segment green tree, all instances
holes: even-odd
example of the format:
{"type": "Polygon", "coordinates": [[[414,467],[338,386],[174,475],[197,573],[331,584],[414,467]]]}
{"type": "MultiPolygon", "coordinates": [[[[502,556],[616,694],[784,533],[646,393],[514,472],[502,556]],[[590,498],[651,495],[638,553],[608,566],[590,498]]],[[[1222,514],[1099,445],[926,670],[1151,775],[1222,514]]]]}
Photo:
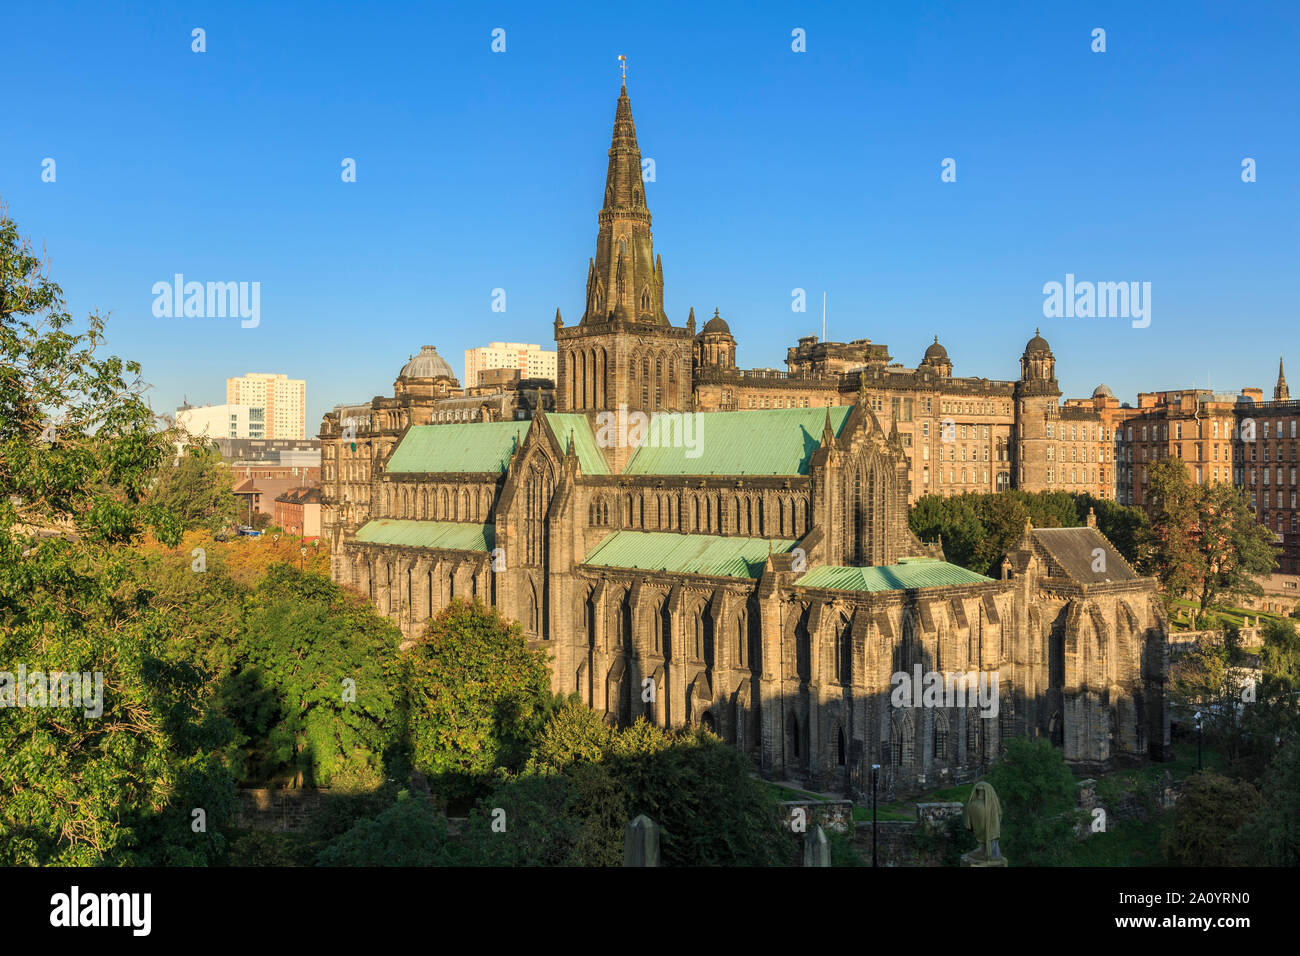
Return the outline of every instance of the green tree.
{"type": "Polygon", "coordinates": [[[470,814],[467,831],[467,860],[473,865],[500,866],[559,866],[568,863],[574,851],[579,831],[582,827],[582,814],[575,806],[572,784],[565,776],[557,774],[533,774],[501,782],[470,814]]]}
{"type": "Polygon", "coordinates": [[[1241,844],[1244,860],[1246,864],[1282,867],[1300,867],[1300,736],[1293,721],[1278,753],[1264,778],[1258,815],[1243,826],[1241,844]]]}
{"type": "Polygon", "coordinates": [[[333,867],[344,866],[374,867],[379,866],[446,866],[455,861],[448,844],[446,820],[427,799],[414,797],[404,791],[399,793],[396,801],[374,817],[360,820],[349,830],[322,849],[317,858],[317,865],[333,867]]]}
{"type": "Polygon", "coordinates": [[[1075,826],[1082,815],[1077,811],[1076,783],[1059,750],[1043,739],[1015,738],[1008,741],[1005,755],[994,764],[985,778],[997,792],[1003,811],[1001,849],[1013,864],[1026,866],[1059,865],[1065,860],[1075,840],[1075,826]]]}
{"type": "Polygon", "coordinates": [[[1258,524],[1242,492],[1224,483],[1194,484],[1181,458],[1166,458],[1150,466],[1148,492],[1152,513],[1150,524],[1138,535],[1145,569],[1157,577],[1166,603],[1186,594],[1196,597],[1202,612],[1224,597],[1263,593],[1255,577],[1272,572],[1277,563],[1272,534],[1258,524]]]}
{"type": "Polygon", "coordinates": [[[1040,528],[1084,526],[1090,511],[1094,512],[1098,528],[1130,563],[1135,561],[1138,553],[1137,541],[1148,522],[1140,510],[1088,495],[1074,495],[1063,492],[1027,492],[1013,490],[996,493],[969,493],[953,496],[927,495],[918,500],[909,511],[909,526],[924,541],[942,541],[947,560],[980,573],[996,575],[1003,556],[1017,544],[1024,532],[1027,521],[1040,528]]]}
{"type": "Polygon", "coordinates": [[[1197,595],[1202,612],[1222,598],[1264,594],[1257,577],[1273,572],[1277,564],[1275,539],[1271,533],[1257,521],[1242,491],[1225,482],[1196,486],[1196,509],[1198,518],[1194,540],[1200,556],[1196,564],[1200,571],[1197,595]]]}
{"type": "Polygon", "coordinates": [[[1261,668],[1266,680],[1276,682],[1286,693],[1300,691],[1300,635],[1292,619],[1269,620],[1263,630],[1263,643],[1260,655],[1261,668]]]}
{"type": "Polygon", "coordinates": [[[516,772],[522,768],[551,709],[550,676],[546,653],[529,649],[519,624],[503,619],[495,609],[454,600],[433,618],[405,658],[412,756],[416,767],[426,773],[444,796],[456,800],[476,794],[499,769],[516,772]]]}
{"type": "Polygon", "coordinates": [[[600,764],[613,749],[617,732],[600,715],[585,705],[577,695],[572,695],[564,701],[543,728],[529,763],[529,768],[540,771],[562,771],[577,763],[600,764]]]}
{"type": "Polygon", "coordinates": [[[271,746],[263,766],[292,769],[297,784],[375,788],[385,780],[384,754],[396,744],[399,631],[360,597],[322,577],[285,564],[272,565],[246,603],[244,619],[233,649],[235,668],[225,680],[219,700],[223,709],[251,737],[264,736],[271,746]]]}
{"type": "Polygon", "coordinates": [[[233,477],[228,467],[224,465],[215,445],[196,444],[187,447],[176,462],[165,461],[158,470],[156,479],[145,501],[149,506],[171,516],[180,523],[182,532],[200,528],[214,532],[233,525],[239,517],[239,502],[233,494],[233,477]]]}
{"type": "Polygon", "coordinates": [[[775,797],[754,777],[747,757],[706,731],[692,731],[676,736],[668,747],[632,753],[617,759],[615,774],[629,790],[629,813],[647,815],[662,827],[661,851],[666,866],[774,865],[786,859],[791,847],[779,821],[775,797]]]}
{"type": "MultiPolygon", "coordinates": [[[[0,865],[199,864],[215,859],[225,849],[218,825],[234,811],[234,788],[222,760],[231,728],[203,707],[204,674],[169,653],[170,623],[132,576],[130,546],[149,527],[173,542],[182,522],[165,509],[146,509],[141,498],[169,448],[144,400],[139,364],[100,355],[105,320],[93,313],[79,329],[64,304],[62,294],[4,209],[0,207],[0,662],[32,672],[78,672],[101,682],[88,707],[0,707],[0,865]],[[191,825],[195,807],[206,812],[207,829],[197,834],[191,825]]],[[[11,682],[0,681],[0,695],[18,690],[11,682]]]]}
{"type": "Polygon", "coordinates": [[[1140,541],[1146,570],[1155,576],[1160,584],[1162,597],[1168,602],[1193,589],[1204,574],[1204,559],[1196,540],[1197,516],[1196,493],[1185,464],[1180,458],[1167,458],[1152,464],[1149,469],[1147,491],[1152,518],[1140,541]]]}
{"type": "Polygon", "coordinates": [[[1239,866],[1251,863],[1244,850],[1240,832],[1256,813],[1260,803],[1258,791],[1247,781],[1235,781],[1211,771],[1202,771],[1186,780],[1172,815],[1172,821],[1163,841],[1163,851],[1166,862],[1180,866],[1239,866]]]}

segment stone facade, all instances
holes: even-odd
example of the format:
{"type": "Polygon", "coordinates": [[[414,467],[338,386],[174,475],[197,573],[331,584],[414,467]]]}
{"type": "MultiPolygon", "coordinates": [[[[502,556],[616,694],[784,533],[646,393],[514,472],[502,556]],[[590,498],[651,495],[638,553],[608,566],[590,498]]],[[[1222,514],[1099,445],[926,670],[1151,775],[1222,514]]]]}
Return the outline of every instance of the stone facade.
{"type": "MultiPolygon", "coordinates": [[[[411,411],[376,400],[364,431],[341,435],[342,413],[327,419],[322,439],[334,517],[328,523],[333,578],[358,589],[413,637],[452,598],[480,600],[520,623],[530,643],[550,654],[554,691],[574,693],[619,724],[643,716],[661,726],[705,725],[751,756],[765,774],[850,793],[870,791],[871,763],[880,763],[883,794],[907,793],[978,775],[1011,734],[1049,737],[1078,765],[1104,765],[1121,756],[1162,758],[1168,751],[1166,623],[1150,580],[1137,577],[1095,527],[1027,531],[994,580],[945,563],[937,545],[919,542],[906,524],[917,464],[907,451],[903,397],[937,421],[960,414],[971,426],[1003,415],[1007,425],[967,439],[972,448],[981,441],[1008,475],[1052,468],[1047,428],[1025,429],[1034,455],[1014,451],[1012,423],[1049,421],[1058,397],[1049,349],[1030,342],[1021,383],[950,384],[951,365],[940,345],[911,376],[934,386],[927,395],[898,386],[898,406],[861,386],[825,404],[704,412],[696,409],[703,364],[720,375],[734,372],[735,341],[717,313],[700,332],[671,325],[662,309],[663,266],[653,251],[630,106],[625,89],[619,99],[595,257],[589,263],[585,313],[576,327],[554,320],[559,362],[555,412],[539,411],[527,420],[425,424],[411,411]],[[997,688],[992,710],[967,701],[898,700],[898,674],[966,674],[997,688]],[[649,413],[650,432],[634,436],[637,413],[649,413]]],[[[846,351],[804,341],[793,362],[816,376],[835,376],[860,357],[876,364],[857,374],[857,383],[892,374],[881,347],[859,341],[846,351]]]]}

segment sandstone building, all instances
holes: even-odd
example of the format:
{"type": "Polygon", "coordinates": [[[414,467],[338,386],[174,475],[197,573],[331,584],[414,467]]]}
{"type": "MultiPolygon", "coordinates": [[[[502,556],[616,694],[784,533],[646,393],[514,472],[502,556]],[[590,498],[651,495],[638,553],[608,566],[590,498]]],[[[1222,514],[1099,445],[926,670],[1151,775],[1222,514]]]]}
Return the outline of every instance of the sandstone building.
{"type": "Polygon", "coordinates": [[[979,774],[1010,735],[1047,736],[1081,767],[1168,754],[1167,624],[1150,580],[1138,577],[1095,527],[1026,531],[993,580],[946,563],[937,544],[919,542],[906,525],[908,500],[918,489],[917,471],[931,467],[931,486],[956,486],[964,468],[992,488],[1064,470],[1058,449],[1072,421],[1069,448],[1099,448],[1102,439],[1059,409],[1052,354],[1039,336],[1029,342],[1016,384],[954,379],[941,345],[928,352],[920,370],[892,370],[885,348],[861,341],[841,347],[803,340],[791,356],[796,373],[835,383],[826,390],[749,383],[734,368],[736,345],[719,314],[696,333],[694,316],[675,326],[663,309],[664,267],[653,246],[627,89],[618,98],[595,256],[589,261],[583,316],[568,327],[557,309],[555,409],[536,408],[527,418],[436,423],[409,395],[448,376],[402,373],[394,399],[327,415],[322,431],[324,484],[323,533],[330,544],[332,577],[360,590],[411,636],[453,598],[481,600],[520,622],[530,642],[550,653],[555,691],[575,692],[612,721],[707,726],[750,755],[766,774],[852,791],[870,790],[870,765],[880,763],[885,793],[905,793],[979,774]],[[895,675],[920,673],[971,674],[997,688],[995,713],[974,702],[895,701],[895,675]],[[951,423],[960,455],[927,442],[951,423]],[[345,434],[344,420],[365,416],[366,426],[345,434]]]}

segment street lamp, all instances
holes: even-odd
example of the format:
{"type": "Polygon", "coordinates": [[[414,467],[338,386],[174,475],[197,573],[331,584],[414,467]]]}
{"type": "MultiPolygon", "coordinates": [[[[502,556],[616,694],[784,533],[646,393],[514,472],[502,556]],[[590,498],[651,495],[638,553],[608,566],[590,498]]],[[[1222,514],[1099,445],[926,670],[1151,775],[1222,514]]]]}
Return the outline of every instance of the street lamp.
{"type": "Polygon", "coordinates": [[[1195,712],[1194,717],[1196,723],[1198,751],[1198,771],[1202,770],[1202,715],[1199,710],[1195,712]]]}
{"type": "Polygon", "coordinates": [[[878,772],[881,766],[878,762],[871,765],[872,773],[872,865],[873,868],[878,866],[877,857],[877,782],[878,772]]]}

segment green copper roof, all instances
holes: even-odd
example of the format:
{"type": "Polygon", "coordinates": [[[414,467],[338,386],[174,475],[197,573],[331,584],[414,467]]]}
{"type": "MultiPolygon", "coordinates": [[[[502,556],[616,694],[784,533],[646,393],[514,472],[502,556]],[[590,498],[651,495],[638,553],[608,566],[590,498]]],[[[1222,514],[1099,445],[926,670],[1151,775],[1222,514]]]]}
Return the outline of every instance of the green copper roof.
{"type": "Polygon", "coordinates": [[[887,566],[861,567],[821,566],[813,569],[796,581],[796,586],[870,592],[904,590],[991,582],[992,579],[952,564],[932,559],[908,559],[901,563],[887,566]]]}
{"type": "MultiPolygon", "coordinates": [[[[635,451],[625,471],[630,475],[807,475],[812,454],[819,447],[828,411],[825,407],[704,413],[683,413],[676,415],[675,432],[657,434],[654,425],[647,429],[646,442],[635,451]]],[[[850,405],[829,408],[832,431],[838,437],[852,410],[850,405]]]]}
{"type": "MultiPolygon", "coordinates": [[[[460,523],[456,522],[391,519],[376,519],[368,522],[357,531],[356,538],[357,542],[483,552],[493,550],[496,527],[492,524],[460,523]]],[[[452,426],[433,426],[439,428],[452,426]]]]}
{"type": "Polygon", "coordinates": [[[529,428],[529,422],[504,421],[500,422],[462,423],[416,426],[409,429],[391,456],[386,470],[390,473],[448,473],[452,472],[493,473],[503,472],[517,441],[522,442],[529,428]]]}
{"type": "Polygon", "coordinates": [[[544,417],[560,446],[562,452],[567,453],[571,434],[582,474],[587,475],[609,475],[609,470],[606,461],[598,445],[587,416],[583,414],[574,414],[544,413],[544,417]]]}
{"type": "Polygon", "coordinates": [[[618,531],[605,538],[588,556],[585,564],[597,566],[642,569],[704,575],[758,578],[769,552],[786,553],[794,547],[795,541],[652,532],[618,531]]]}

